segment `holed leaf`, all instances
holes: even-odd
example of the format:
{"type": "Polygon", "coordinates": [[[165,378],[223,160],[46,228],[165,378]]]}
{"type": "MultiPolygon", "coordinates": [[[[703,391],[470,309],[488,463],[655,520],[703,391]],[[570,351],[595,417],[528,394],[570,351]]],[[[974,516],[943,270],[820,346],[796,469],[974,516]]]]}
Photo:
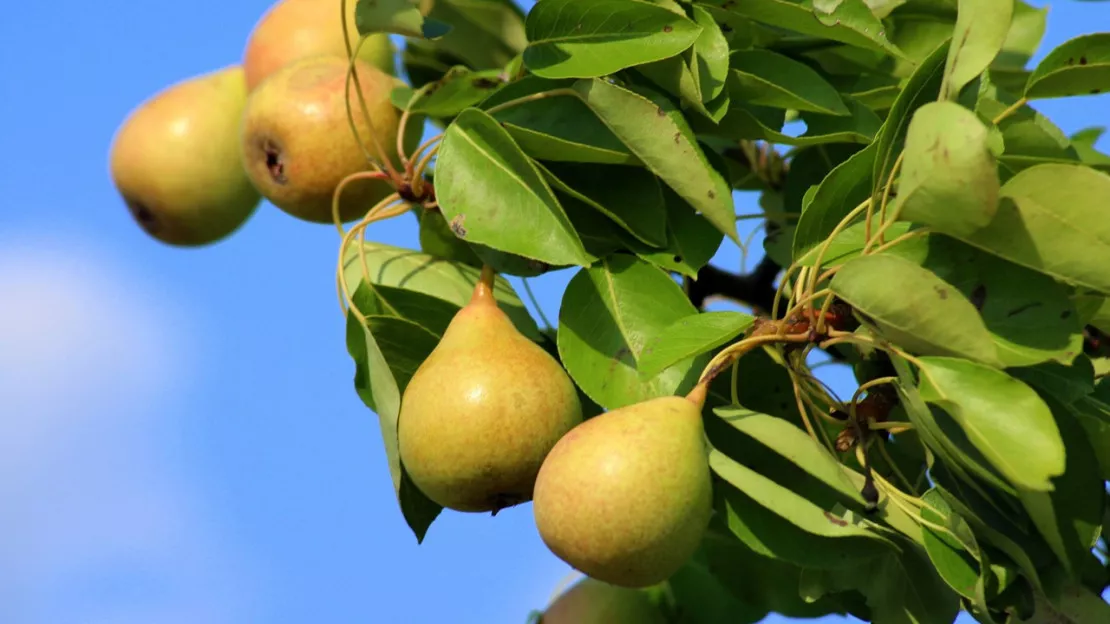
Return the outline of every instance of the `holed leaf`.
{"type": "MultiPolygon", "coordinates": [[[[358,0],[355,12],[355,25],[360,36],[375,33],[393,33],[408,37],[435,39],[447,34],[451,29],[450,25],[434,19],[426,19],[415,2],[411,0],[358,0]]],[[[348,5],[354,0],[348,0],[348,5]]]]}
{"type": "Polygon", "coordinates": [[[701,34],[701,28],[692,20],[649,2],[638,0],[540,0],[529,13],[525,24],[529,44],[524,53],[524,63],[534,74],[548,78],[586,78],[604,76],[626,68],[674,56],[689,48],[701,34]]]}
{"type": "Polygon", "coordinates": [[[1044,492],[1052,490],[1051,478],[1063,474],[1065,469],[1065,447],[1052,413],[1041,398],[1027,385],[1001,371],[959,358],[926,356],[918,359],[921,373],[920,390],[923,399],[944,409],[960,426],[974,446],[1014,485],[1025,490],[1044,492]]]}
{"type": "Polygon", "coordinates": [[[664,98],[655,94],[641,94],[600,79],[577,81],[573,87],[583,100],[612,132],[655,174],[726,235],[738,242],[731,188],[724,176],[711,165],[680,111],[664,98]]]}
{"type": "Polygon", "coordinates": [[[1073,38],[1051,51],[1038,65],[1028,80],[1024,95],[1029,99],[1064,97],[1079,95],[1095,94],[1110,91],[1110,33],[1094,33],[1073,38]]]}
{"type": "Polygon", "coordinates": [[[875,322],[886,337],[912,351],[931,354],[951,354],[994,365],[998,364],[997,350],[976,308],[954,287],[931,272],[903,258],[883,253],[857,257],[847,262],[832,278],[830,287],[836,294],[875,322]]]}
{"type": "Polygon", "coordinates": [[[587,266],[595,260],[584,248],[567,216],[541,174],[508,133],[489,115],[472,107],[460,114],[445,132],[437,162],[436,190],[439,204],[452,229],[460,238],[551,264],[587,266]]]}

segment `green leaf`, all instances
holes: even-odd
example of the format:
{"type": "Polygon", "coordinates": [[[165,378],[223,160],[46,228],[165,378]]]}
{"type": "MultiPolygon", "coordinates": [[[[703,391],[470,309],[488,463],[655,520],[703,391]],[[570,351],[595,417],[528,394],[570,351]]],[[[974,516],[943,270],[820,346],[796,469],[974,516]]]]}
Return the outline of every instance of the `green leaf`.
{"type": "Polygon", "coordinates": [[[384,32],[397,34],[409,37],[416,37],[428,39],[436,39],[450,32],[451,26],[437,20],[424,18],[415,0],[358,0],[355,15],[356,29],[360,35],[384,32]]]}
{"type": "Polygon", "coordinates": [[[856,517],[845,518],[822,509],[803,497],[728,457],[716,449],[711,449],[709,456],[710,468],[734,489],[725,489],[720,492],[729,529],[755,552],[807,567],[820,568],[838,568],[857,560],[876,556],[896,547],[888,539],[869,529],[856,517]]]}
{"type": "Polygon", "coordinates": [[[846,0],[830,2],[825,0],[805,0],[801,2],[791,2],[787,0],[710,0],[705,3],[765,24],[824,39],[828,39],[867,49],[900,57],[902,52],[885,37],[885,29],[863,0],[846,0]]]}
{"type": "Polygon", "coordinates": [[[643,259],[669,271],[673,271],[694,279],[699,269],[706,265],[716,253],[724,238],[722,233],[704,217],[696,213],[693,208],[669,188],[664,188],[663,193],[667,218],[667,246],[663,249],[635,249],[637,255],[643,259]]]}
{"type": "MultiPolygon", "coordinates": [[[[354,384],[363,402],[377,413],[390,472],[403,516],[420,543],[430,526],[442,508],[428,499],[411,482],[401,463],[397,438],[397,426],[402,390],[372,328],[366,326],[352,313],[348,313],[346,339],[348,352],[356,364],[354,384]]],[[[421,362],[434,347],[437,339],[413,323],[397,318],[378,319],[376,323],[379,337],[390,337],[395,332],[406,335],[413,343],[404,345],[400,353],[419,358],[421,362]]],[[[363,285],[354,295],[355,303],[364,298],[368,289],[363,285]]]]}
{"type": "MultiPolygon", "coordinates": [[[[807,123],[807,131],[797,137],[779,132],[783,124],[783,110],[775,109],[746,103],[734,98],[726,115],[715,126],[697,118],[690,120],[697,131],[723,135],[735,139],[761,139],[786,145],[804,146],[847,142],[869,144],[883,123],[874,112],[850,97],[842,95],[841,98],[849,111],[849,116],[826,115],[805,111],[800,113],[801,119],[807,123]]],[[[740,89],[738,75],[730,71],[729,84],[730,94],[740,89]]]]}
{"type": "Polygon", "coordinates": [[[1039,531],[1068,572],[1074,576],[1078,576],[1100,532],[1106,498],[1098,459],[1087,438],[1087,433],[1070,408],[1047,396],[1046,402],[1051,408],[1051,413],[1066,449],[1066,468],[1063,474],[1052,478],[1052,491],[1019,492],[1019,498],[1039,531]]]}
{"type": "Polygon", "coordinates": [[[516,56],[522,53],[528,43],[521,9],[512,2],[501,0],[435,0],[427,17],[451,25],[451,30],[435,42],[436,48],[455,56],[474,70],[497,69],[503,68],[516,56]]]}
{"type": "Polygon", "coordinates": [[[1110,91],[1110,33],[1094,33],[1073,38],[1051,51],[1037,66],[1028,80],[1024,95],[1028,99],[1039,99],[1094,94],[1110,91]]]}
{"type": "Polygon", "coordinates": [[[998,370],[957,358],[927,356],[917,359],[921,373],[920,390],[923,399],[942,408],[958,423],[974,446],[1014,485],[1025,490],[1043,492],[1052,490],[1051,478],[1063,474],[1065,467],[1065,447],[1051,412],[1042,399],[1027,385],[998,370]]]}
{"type": "Polygon", "coordinates": [[[859,204],[866,200],[871,190],[871,176],[876,150],[873,144],[856,153],[833,169],[821,182],[809,203],[804,208],[795,230],[793,242],[793,257],[798,258],[824,242],[842,220],[859,204]]]}
{"type": "MultiPolygon", "coordinates": [[[[474,287],[480,276],[479,268],[468,264],[447,260],[411,250],[368,241],[363,244],[361,254],[356,244],[349,247],[343,261],[343,273],[350,292],[354,292],[362,279],[376,286],[376,298],[384,300],[385,313],[392,313],[414,321],[422,317],[428,317],[430,312],[453,315],[470,300],[474,287]],[[435,301],[445,303],[447,308],[441,308],[435,301]],[[400,300],[406,293],[410,293],[408,299],[400,300]],[[420,298],[413,298],[411,294],[424,295],[420,298]],[[405,301],[413,301],[412,305],[406,306],[405,301]]],[[[507,280],[498,275],[494,284],[494,294],[499,306],[509,317],[519,331],[530,339],[539,340],[541,336],[534,320],[507,280]]],[[[440,321],[438,329],[420,323],[435,334],[447,326],[440,321]]]]}
{"type": "Polygon", "coordinates": [[[568,87],[574,83],[570,80],[554,81],[531,76],[527,76],[500,89],[481,104],[481,108],[490,109],[502,105],[507,107],[489,113],[503,125],[522,149],[531,157],[547,161],[610,164],[640,164],[639,160],[568,87]],[[541,99],[521,100],[538,94],[551,94],[541,99]]]}
{"type": "MultiPolygon", "coordinates": [[[[862,511],[865,503],[860,491],[863,483],[863,476],[844,466],[827,450],[800,428],[784,419],[731,406],[714,410],[715,414],[723,421],[752,440],[840,495],[842,502],[854,504],[862,511]]],[[[764,474],[771,475],[775,481],[799,493],[795,483],[781,481],[784,471],[780,469],[774,471],[760,470],[761,466],[752,462],[753,453],[737,458],[741,463],[764,474]]]]}
{"type": "Polygon", "coordinates": [[[875,147],[874,166],[871,180],[872,188],[871,197],[874,204],[878,205],[880,197],[896,161],[905,144],[907,129],[914,114],[919,107],[936,100],[943,83],[943,71],[945,64],[950,40],[946,40],[921,61],[917,68],[908,79],[901,93],[892,106],[882,127],[874,142],[875,147]]]}
{"type": "MultiPolygon", "coordinates": [[[[866,243],[867,230],[865,221],[858,221],[847,227],[834,237],[821,257],[821,264],[827,267],[842,264],[860,255],[866,243]]],[[[928,243],[931,237],[926,235],[910,238],[887,250],[886,253],[903,257],[918,263],[924,258],[928,250],[928,243]]],[[[907,222],[896,222],[888,226],[884,237],[888,242],[918,227],[907,222]]],[[[822,245],[815,245],[795,261],[801,266],[814,266],[822,249],[822,245]]],[[[878,231],[881,215],[875,213],[872,218],[872,235],[878,231]]]]}
{"type": "Polygon", "coordinates": [[[489,96],[492,91],[503,84],[501,70],[487,70],[475,72],[463,66],[455,66],[422,95],[412,100],[414,92],[408,88],[395,89],[392,95],[393,104],[402,110],[408,108],[410,113],[426,115],[437,118],[448,118],[457,115],[465,109],[477,104],[489,96]]]}
{"type": "Polygon", "coordinates": [[[1014,9],[1014,0],[959,0],[958,15],[946,61],[943,86],[940,95],[941,99],[955,100],[963,88],[988,68],[1002,49],[1009,33],[1014,9]]]}
{"type": "Polygon", "coordinates": [[[667,241],[666,212],[662,191],[657,178],[643,168],[627,166],[549,162],[537,163],[555,188],[576,198],[604,214],[629,233],[651,247],[664,247],[667,241]]]}
{"type": "Polygon", "coordinates": [[[667,368],[688,358],[709,352],[724,345],[741,334],[752,325],[755,318],[748,314],[737,312],[703,312],[680,320],[665,328],[649,340],[638,363],[639,377],[645,380],[655,376],[667,368]]]}
{"type": "Polygon", "coordinates": [[[698,553],[666,581],[667,589],[674,598],[678,611],[682,614],[684,624],[715,624],[719,622],[727,621],[731,624],[754,624],[764,619],[768,610],[740,601],[725,585],[731,579],[710,571],[704,551],[698,553]]]}
{"type": "Polygon", "coordinates": [[[440,207],[456,235],[466,240],[555,265],[588,265],[596,259],[586,252],[572,225],[542,175],[509,135],[492,117],[477,109],[467,109],[445,131],[437,161],[436,191],[440,207]]]}
{"type": "Polygon", "coordinates": [[[720,27],[706,8],[695,3],[691,8],[692,19],[703,29],[693,46],[693,57],[690,64],[691,70],[697,77],[699,88],[703,102],[710,102],[723,93],[729,68],[729,45],[720,27]]]}
{"type": "Polygon", "coordinates": [[[1001,52],[996,60],[993,68],[1005,67],[1024,68],[1037,51],[1045,31],[1048,6],[1036,8],[1020,0],[1016,0],[1013,5],[1013,17],[1001,52]]]}
{"type": "Polygon", "coordinates": [[[1110,176],[1082,166],[1055,164],[1042,164],[1023,170],[1002,186],[998,211],[990,224],[962,239],[970,244],[1019,264],[1059,279],[1104,293],[1110,293],[1110,209],[1105,199],[1110,195],[1110,176]]]}
{"type": "Polygon", "coordinates": [[[947,503],[935,489],[931,489],[921,497],[926,504],[922,509],[921,517],[924,521],[947,528],[948,532],[940,532],[928,526],[923,527],[924,546],[929,558],[939,574],[949,586],[968,599],[972,600],[976,599],[976,588],[980,579],[980,572],[977,560],[979,556],[977,543],[971,530],[965,521],[952,511],[947,503]],[[969,552],[965,539],[969,540],[973,550],[969,552]]]}
{"type": "Polygon", "coordinates": [[[738,50],[731,55],[731,71],[736,74],[739,86],[731,95],[747,103],[752,104],[835,115],[848,115],[849,111],[835,89],[824,80],[822,76],[808,66],[785,56],[766,50],[738,50]]]}
{"type": "MultiPolygon", "coordinates": [[[[1100,474],[1103,479],[1110,480],[1110,405],[1107,401],[1107,397],[1092,396],[1082,398],[1071,406],[1074,415],[1079,423],[1083,427],[1100,466],[1100,474]]],[[[1100,387],[1106,387],[1105,382],[1101,382],[1100,387]]]]}
{"type": "Polygon", "coordinates": [[[648,2],[637,0],[539,0],[529,13],[525,22],[529,44],[524,53],[524,63],[534,74],[548,78],[589,78],[607,75],[629,67],[674,56],[692,46],[702,29],[690,19],[648,2]]]}
{"type": "Polygon", "coordinates": [[[449,225],[438,210],[418,210],[420,250],[433,257],[463,264],[478,268],[482,267],[482,261],[468,243],[457,237],[451,230],[449,225]]]}
{"type": "Polygon", "coordinates": [[[559,354],[572,378],[589,397],[606,409],[613,409],[651,398],[689,392],[709,358],[690,358],[669,367],[649,380],[641,381],[638,372],[638,364],[651,337],[677,321],[697,313],[677,283],[657,268],[631,255],[616,254],[587,269],[580,270],[570,281],[564,294],[560,310],[558,341],[559,354]]]}
{"type": "Polygon", "coordinates": [[[830,287],[835,294],[872,319],[886,337],[905,348],[918,353],[955,355],[994,365],[998,363],[997,351],[987,329],[974,306],[954,287],[927,270],[903,258],[887,254],[875,254],[855,258],[844,264],[831,280],[830,287]]]}
{"type": "Polygon", "coordinates": [[[730,186],[722,174],[711,165],[680,111],[664,98],[653,94],[643,95],[599,79],[576,81],[574,88],[583,100],[612,132],[656,175],[727,236],[739,242],[730,186]]]}
{"type": "Polygon", "coordinates": [[[915,112],[907,130],[904,152],[904,163],[894,208],[898,218],[923,224],[937,231],[958,235],[971,233],[988,224],[996,212],[1000,187],[996,164],[988,146],[988,130],[973,112],[953,102],[936,102],[924,105],[915,112]]]}
{"type": "Polygon", "coordinates": [[[1000,363],[1006,367],[1034,365],[1043,362],[1054,361],[1066,364],[1072,361],[1081,350],[1082,330],[1074,304],[1069,300],[1067,288],[1049,277],[982,251],[941,234],[932,234],[906,244],[896,246],[887,252],[914,261],[960,291],[978,310],[996,346],[1000,363]]]}
{"type": "Polygon", "coordinates": [[[1008,369],[1009,374],[1035,388],[1054,397],[1065,404],[1072,404],[1094,391],[1094,369],[1090,359],[1083,357],[1076,357],[1070,366],[1055,362],[1047,362],[1033,366],[1008,369]]]}

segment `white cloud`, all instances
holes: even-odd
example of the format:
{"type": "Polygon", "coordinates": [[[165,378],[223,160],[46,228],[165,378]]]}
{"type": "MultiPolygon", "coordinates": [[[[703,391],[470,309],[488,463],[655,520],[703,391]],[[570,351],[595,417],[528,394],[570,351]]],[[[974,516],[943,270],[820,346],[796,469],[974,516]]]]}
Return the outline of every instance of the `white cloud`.
{"type": "Polygon", "coordinates": [[[193,360],[185,315],[96,254],[69,241],[29,240],[21,245],[0,245],[0,562],[0,621],[12,624],[153,624],[246,622],[249,587],[243,584],[242,559],[224,544],[201,496],[175,466],[164,443],[173,423],[175,401],[187,387],[193,360]]]}

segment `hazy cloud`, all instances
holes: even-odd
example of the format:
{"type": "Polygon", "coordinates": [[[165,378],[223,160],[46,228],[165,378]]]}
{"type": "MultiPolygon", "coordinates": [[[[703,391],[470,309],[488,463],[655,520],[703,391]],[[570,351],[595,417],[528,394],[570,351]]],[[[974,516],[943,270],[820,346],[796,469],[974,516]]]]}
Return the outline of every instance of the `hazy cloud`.
{"type": "Polygon", "coordinates": [[[70,241],[27,240],[22,246],[0,245],[0,569],[0,621],[13,624],[114,624],[241,623],[251,621],[246,609],[250,589],[244,582],[240,557],[220,539],[219,530],[175,460],[169,440],[174,427],[175,407],[188,384],[194,354],[189,352],[187,319],[156,293],[98,255],[70,241]]]}

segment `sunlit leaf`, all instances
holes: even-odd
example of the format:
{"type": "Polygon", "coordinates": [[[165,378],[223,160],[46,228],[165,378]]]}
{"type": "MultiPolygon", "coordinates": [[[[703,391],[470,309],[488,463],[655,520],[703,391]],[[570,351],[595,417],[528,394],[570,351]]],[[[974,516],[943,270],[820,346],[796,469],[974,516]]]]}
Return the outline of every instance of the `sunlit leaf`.
{"type": "Polygon", "coordinates": [[[928,356],[919,358],[922,397],[928,402],[938,405],[954,418],[978,450],[1014,485],[1026,490],[1041,492],[1052,490],[1051,479],[1065,473],[1065,446],[1051,412],[1042,399],[1026,384],[996,369],[958,358],[928,356]]]}
{"type": "Polygon", "coordinates": [[[651,339],[644,348],[642,356],[638,364],[639,374],[642,379],[650,379],[670,366],[690,357],[709,352],[735,338],[752,325],[754,319],[751,315],[738,312],[704,312],[680,320],[665,328],[651,339]]]}
{"type": "Polygon", "coordinates": [[[1110,91],[1110,33],[1094,33],[1073,38],[1051,51],[1037,66],[1028,80],[1024,95],[1028,99],[1048,98],[1095,94],[1110,91]]]}

